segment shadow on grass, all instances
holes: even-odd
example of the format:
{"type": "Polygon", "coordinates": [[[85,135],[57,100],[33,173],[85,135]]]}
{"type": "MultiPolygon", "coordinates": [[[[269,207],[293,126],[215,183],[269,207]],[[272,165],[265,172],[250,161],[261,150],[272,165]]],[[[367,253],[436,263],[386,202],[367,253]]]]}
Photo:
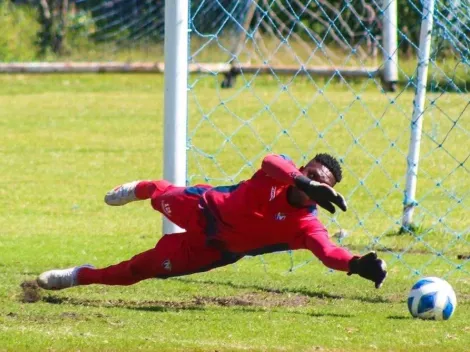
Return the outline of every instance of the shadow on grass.
{"type": "MultiPolygon", "coordinates": [[[[325,312],[324,313],[293,310],[286,311],[281,310],[276,311],[283,314],[292,314],[306,316],[314,318],[321,318],[325,317],[336,318],[350,318],[355,316],[350,314],[345,314],[325,312]]],[[[266,311],[272,312],[272,310],[267,307],[256,306],[248,307],[237,307],[231,306],[232,310],[237,312],[246,313],[257,313],[268,312],[266,311]]],[[[139,311],[158,312],[163,312],[168,310],[166,309],[161,310],[161,307],[137,307],[135,308],[131,308],[139,311]]]]}
{"type": "Polygon", "coordinates": [[[269,293],[245,293],[238,296],[230,297],[211,297],[201,296],[185,301],[126,301],[121,299],[115,300],[95,300],[64,297],[49,295],[42,298],[42,301],[51,304],[114,308],[122,308],[140,311],[155,312],[194,310],[204,311],[209,308],[214,307],[227,307],[231,308],[235,311],[245,313],[256,313],[270,311],[274,310],[286,314],[294,314],[312,317],[349,318],[354,315],[325,312],[317,312],[293,310],[289,309],[287,312],[283,309],[294,308],[309,308],[309,298],[305,296],[290,296],[286,295],[269,293]]]}
{"type": "Polygon", "coordinates": [[[315,291],[305,288],[288,288],[278,289],[259,285],[235,283],[230,281],[200,280],[188,278],[175,278],[174,280],[187,283],[206,284],[222,286],[226,286],[237,289],[247,289],[259,291],[267,293],[282,294],[290,294],[301,295],[312,298],[327,299],[339,300],[346,299],[356,300],[368,303],[392,303],[391,300],[378,296],[373,297],[367,296],[349,296],[334,294],[324,291],[315,291]]]}
{"type": "Polygon", "coordinates": [[[433,232],[436,233],[440,233],[440,231],[437,231],[430,227],[429,228],[422,225],[412,224],[408,224],[410,225],[402,226],[396,231],[392,231],[386,234],[386,236],[392,236],[407,235],[416,236],[416,237],[433,232]]]}
{"type": "Polygon", "coordinates": [[[413,318],[409,316],[395,315],[391,315],[393,316],[388,316],[387,319],[394,320],[409,320],[413,319],[413,318]]]}
{"type": "Polygon", "coordinates": [[[307,315],[313,317],[324,317],[343,318],[351,318],[355,316],[351,314],[330,313],[322,313],[314,312],[316,313],[311,312],[309,313],[304,313],[307,315]]]}
{"type": "Polygon", "coordinates": [[[204,310],[204,306],[199,306],[193,302],[177,301],[161,301],[155,300],[133,301],[129,301],[121,299],[113,300],[96,300],[75,298],[63,297],[53,295],[49,295],[42,298],[42,301],[51,304],[64,304],[82,306],[96,307],[117,308],[136,309],[141,310],[143,309],[161,312],[173,310],[204,310]]]}

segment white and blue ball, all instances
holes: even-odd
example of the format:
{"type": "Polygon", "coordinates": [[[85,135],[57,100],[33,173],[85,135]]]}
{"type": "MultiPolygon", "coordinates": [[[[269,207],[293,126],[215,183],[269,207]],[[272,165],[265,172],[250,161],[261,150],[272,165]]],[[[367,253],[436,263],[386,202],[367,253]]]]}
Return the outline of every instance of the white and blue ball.
{"type": "Polygon", "coordinates": [[[429,320],[448,320],[453,314],[456,308],[457,302],[455,293],[451,285],[445,280],[435,277],[425,277],[416,282],[413,286],[408,297],[408,309],[413,317],[429,320]]]}

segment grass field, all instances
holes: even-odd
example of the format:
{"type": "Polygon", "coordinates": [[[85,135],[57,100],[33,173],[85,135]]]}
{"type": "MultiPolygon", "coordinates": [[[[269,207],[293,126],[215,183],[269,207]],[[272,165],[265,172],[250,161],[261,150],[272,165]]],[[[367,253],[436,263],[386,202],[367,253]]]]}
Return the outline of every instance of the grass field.
{"type": "Polygon", "coordinates": [[[366,281],[337,272],[329,272],[307,252],[274,254],[258,258],[247,258],[235,265],[202,274],[162,281],[152,280],[129,287],[83,287],[54,293],[23,291],[19,286],[47,269],[87,263],[105,267],[153,246],[161,235],[161,218],[145,203],[118,208],[106,207],[102,200],[105,191],[124,181],[162,177],[163,77],[151,75],[110,75],[0,76],[1,171],[0,194],[0,350],[103,351],[130,350],[182,351],[468,351],[470,343],[470,281],[466,261],[457,261],[456,255],[470,252],[467,232],[470,222],[467,212],[468,174],[451,156],[462,162],[468,153],[466,128],[470,128],[468,113],[460,118],[458,129],[447,116],[458,117],[468,97],[457,95],[442,96],[426,121],[416,217],[421,229],[419,236],[396,235],[401,212],[409,125],[413,96],[411,91],[389,96],[380,93],[373,82],[358,82],[349,87],[332,82],[322,92],[308,80],[285,81],[286,89],[268,77],[246,88],[241,76],[235,89],[222,92],[212,76],[190,78],[189,174],[192,182],[224,183],[249,176],[266,152],[288,153],[298,164],[317,151],[329,151],[344,159],[345,179],[337,188],[347,196],[351,210],[334,218],[320,215],[333,234],[340,226],[352,232],[342,243],[358,253],[374,245],[388,261],[390,276],[380,291],[366,281]],[[413,282],[421,275],[445,276],[455,289],[459,303],[454,317],[446,322],[412,320],[406,308],[406,297],[413,282]],[[240,169],[248,160],[253,166],[240,169]],[[39,297],[36,303],[24,302],[39,297]],[[442,146],[436,146],[448,134],[442,146]]]}

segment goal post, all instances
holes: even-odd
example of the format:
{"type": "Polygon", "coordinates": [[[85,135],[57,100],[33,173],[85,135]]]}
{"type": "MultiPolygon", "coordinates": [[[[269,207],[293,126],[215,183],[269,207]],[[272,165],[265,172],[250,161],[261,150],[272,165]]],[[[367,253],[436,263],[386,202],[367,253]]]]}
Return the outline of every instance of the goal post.
{"type": "MultiPolygon", "coordinates": [[[[165,56],[164,85],[164,137],[163,162],[164,178],[178,186],[186,186],[187,162],[186,150],[187,136],[187,95],[188,73],[188,22],[189,0],[172,0],[166,1],[165,12],[165,36],[164,40],[165,56]]],[[[180,228],[165,218],[163,222],[163,234],[181,232],[180,228]]]]}
{"type": "Polygon", "coordinates": [[[383,58],[384,62],[383,73],[383,80],[387,90],[394,91],[397,89],[398,77],[398,48],[397,44],[398,28],[397,24],[398,20],[397,9],[397,0],[383,0],[383,58]]]}
{"type": "Polygon", "coordinates": [[[421,142],[423,126],[428,75],[433,27],[433,20],[435,0],[424,0],[419,44],[415,96],[413,102],[413,110],[410,127],[410,139],[407,160],[406,188],[403,202],[404,206],[402,225],[402,231],[409,232],[411,229],[414,210],[417,204],[416,199],[416,194],[421,142]]]}

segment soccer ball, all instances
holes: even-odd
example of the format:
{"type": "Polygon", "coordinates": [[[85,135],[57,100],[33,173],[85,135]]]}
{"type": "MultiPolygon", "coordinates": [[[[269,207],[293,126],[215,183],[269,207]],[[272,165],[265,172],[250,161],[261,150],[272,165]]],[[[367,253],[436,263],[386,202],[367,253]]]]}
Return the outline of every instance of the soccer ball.
{"type": "Polygon", "coordinates": [[[408,309],[413,317],[430,320],[448,320],[454,312],[457,304],[455,292],[449,283],[442,279],[435,277],[425,277],[416,282],[413,286],[408,297],[408,309]]]}

